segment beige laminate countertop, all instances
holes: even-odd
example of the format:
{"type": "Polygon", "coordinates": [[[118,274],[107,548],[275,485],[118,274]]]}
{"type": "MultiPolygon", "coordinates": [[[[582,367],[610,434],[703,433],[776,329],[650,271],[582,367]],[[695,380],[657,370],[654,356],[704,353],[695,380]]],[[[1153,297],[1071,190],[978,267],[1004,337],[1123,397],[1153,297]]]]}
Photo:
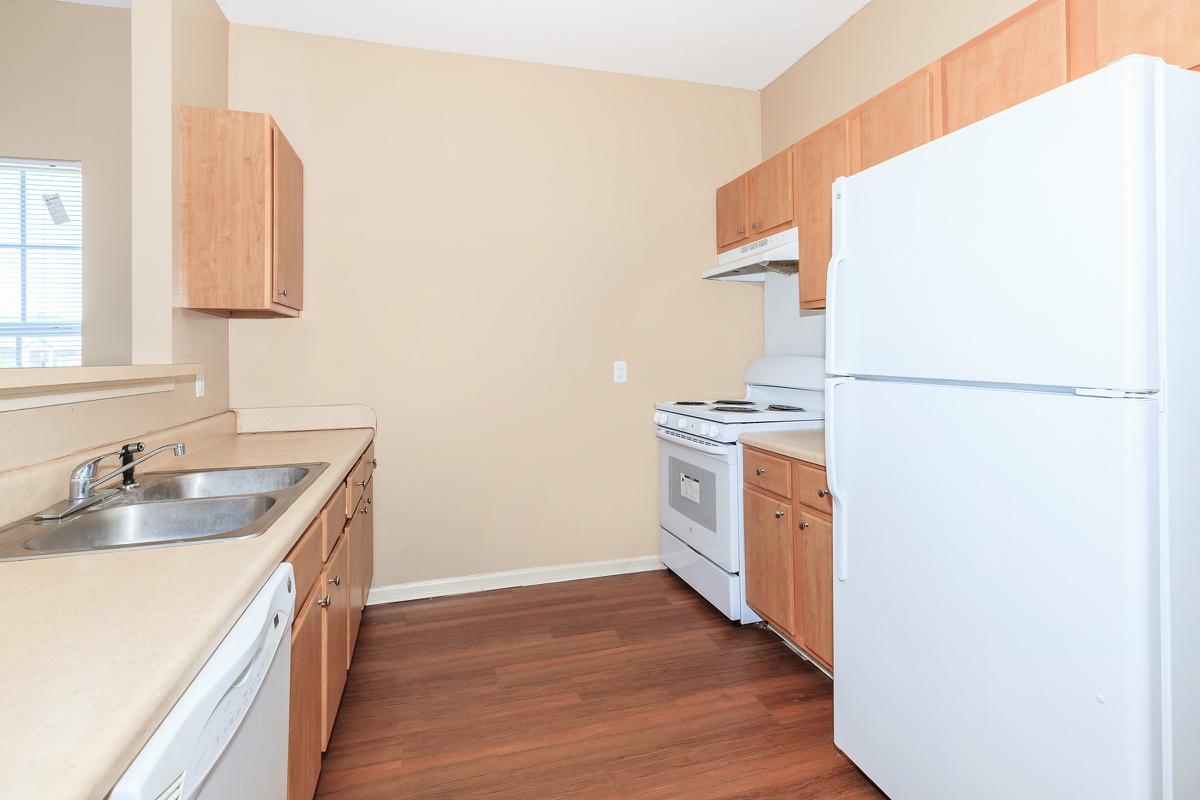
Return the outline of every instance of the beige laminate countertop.
{"type": "Polygon", "coordinates": [[[738,438],[741,444],[776,453],[796,459],[823,466],[825,465],[825,452],[824,429],[817,430],[799,430],[756,433],[744,433],[738,438]]]}
{"type": "Polygon", "coordinates": [[[104,797],[207,660],[244,609],[351,468],[374,434],[368,429],[227,435],[180,459],[153,462],[146,471],[327,461],[331,466],[259,537],[247,540],[0,563],[3,602],[0,607],[0,716],[6,731],[0,750],[0,799],[78,800],[104,797]]]}

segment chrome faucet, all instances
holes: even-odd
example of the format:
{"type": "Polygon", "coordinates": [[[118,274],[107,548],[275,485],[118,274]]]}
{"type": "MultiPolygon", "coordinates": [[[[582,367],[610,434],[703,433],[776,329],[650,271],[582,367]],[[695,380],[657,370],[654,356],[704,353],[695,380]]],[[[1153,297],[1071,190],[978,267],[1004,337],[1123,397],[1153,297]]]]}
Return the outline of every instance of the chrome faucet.
{"type": "Polygon", "coordinates": [[[134,445],[127,445],[118,451],[101,455],[79,464],[72,470],[69,486],[69,499],[73,501],[85,500],[93,496],[95,488],[119,476],[125,475],[125,486],[136,485],[133,479],[133,471],[136,466],[167,450],[173,450],[178,458],[186,453],[185,443],[168,444],[155,449],[136,459],[127,460],[132,452],[141,452],[144,448],[144,443],[139,442],[134,445]],[[121,467],[100,478],[95,477],[99,465],[104,459],[120,455],[123,459],[121,467]]]}
{"type": "Polygon", "coordinates": [[[186,453],[185,443],[168,444],[155,449],[136,459],[132,459],[132,453],[144,450],[144,442],[124,445],[120,450],[92,458],[76,466],[71,473],[69,483],[69,497],[35,516],[35,520],[61,520],[74,513],[112,496],[116,491],[96,494],[94,489],[120,476],[124,476],[125,489],[135,487],[134,467],[167,450],[173,450],[176,456],[182,456],[186,453]],[[120,456],[123,462],[118,468],[99,478],[95,477],[100,463],[109,458],[120,456]]]}

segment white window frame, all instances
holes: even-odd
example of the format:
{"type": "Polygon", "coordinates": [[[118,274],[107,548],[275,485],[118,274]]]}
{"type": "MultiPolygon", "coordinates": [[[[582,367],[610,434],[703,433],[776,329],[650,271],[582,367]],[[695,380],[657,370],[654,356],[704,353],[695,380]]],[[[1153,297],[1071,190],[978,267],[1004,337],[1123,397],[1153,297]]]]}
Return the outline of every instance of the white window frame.
{"type": "MultiPolygon", "coordinates": [[[[28,280],[28,255],[31,250],[48,251],[52,250],[78,252],[82,263],[83,245],[56,245],[30,244],[26,239],[27,223],[26,208],[25,173],[21,174],[20,238],[16,244],[0,242],[0,250],[20,250],[20,279],[21,291],[20,310],[21,320],[16,322],[0,322],[0,337],[15,337],[15,368],[22,368],[22,337],[53,335],[74,335],[80,337],[80,364],[82,360],[82,319],[75,322],[40,323],[27,321],[27,301],[26,288],[28,280]]],[[[62,161],[0,157],[0,166],[22,168],[62,168],[80,172],[80,191],[82,197],[82,163],[78,161],[62,161]]],[[[81,296],[81,314],[82,318],[82,300],[81,296]]],[[[81,366],[68,364],[63,366],[81,366]]]]}

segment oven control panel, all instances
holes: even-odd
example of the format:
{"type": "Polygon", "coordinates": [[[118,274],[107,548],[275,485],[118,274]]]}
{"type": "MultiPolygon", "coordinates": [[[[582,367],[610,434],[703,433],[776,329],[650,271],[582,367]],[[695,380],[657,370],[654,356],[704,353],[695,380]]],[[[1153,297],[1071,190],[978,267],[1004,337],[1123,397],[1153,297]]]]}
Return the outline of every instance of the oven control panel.
{"type": "Polygon", "coordinates": [[[723,431],[720,424],[668,413],[663,411],[655,412],[654,420],[657,425],[676,430],[687,432],[697,436],[715,439],[719,439],[723,431]]]}

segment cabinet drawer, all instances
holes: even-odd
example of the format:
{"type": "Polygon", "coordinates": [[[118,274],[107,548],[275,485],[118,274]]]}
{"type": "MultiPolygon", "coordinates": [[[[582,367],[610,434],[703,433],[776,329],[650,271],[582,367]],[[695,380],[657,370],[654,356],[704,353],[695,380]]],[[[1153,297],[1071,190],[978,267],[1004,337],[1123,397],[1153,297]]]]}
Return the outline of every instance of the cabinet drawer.
{"type": "Polygon", "coordinates": [[[322,562],[327,561],[335,545],[343,530],[346,517],[347,489],[344,481],[334,493],[322,512],[323,521],[322,546],[322,562]]]}
{"type": "Polygon", "coordinates": [[[323,541],[323,515],[317,517],[284,559],[293,566],[296,586],[296,596],[302,602],[308,595],[324,564],[323,541]]]}
{"type": "Polygon", "coordinates": [[[790,498],[792,490],[790,463],[783,458],[770,455],[754,449],[744,448],[743,459],[743,478],[746,483],[766,490],[784,498],[790,498]]]}
{"type": "Polygon", "coordinates": [[[347,478],[347,491],[345,511],[346,518],[352,517],[357,510],[367,483],[367,476],[368,465],[367,456],[365,452],[347,478]]]}
{"type": "Polygon", "coordinates": [[[795,462],[794,467],[796,498],[799,502],[811,508],[832,515],[832,499],[827,487],[827,479],[825,470],[814,466],[799,462],[795,462]]]}

